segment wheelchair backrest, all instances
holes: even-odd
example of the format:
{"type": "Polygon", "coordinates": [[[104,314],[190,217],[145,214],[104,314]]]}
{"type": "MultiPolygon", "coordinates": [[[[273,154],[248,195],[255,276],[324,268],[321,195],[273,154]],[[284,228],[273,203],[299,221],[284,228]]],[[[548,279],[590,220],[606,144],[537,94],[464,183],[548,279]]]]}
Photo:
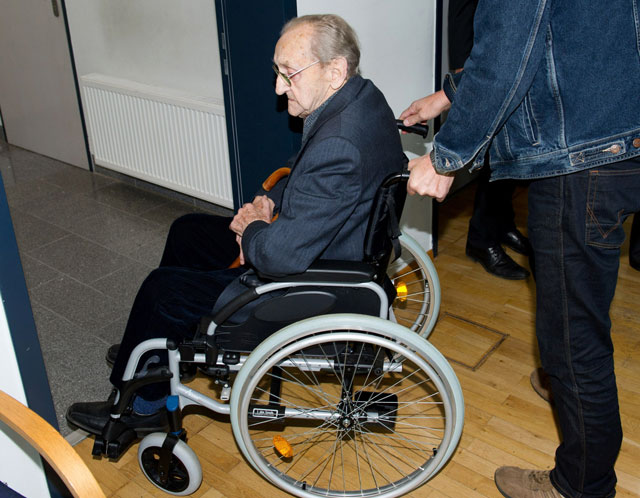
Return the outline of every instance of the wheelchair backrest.
{"type": "Polygon", "coordinates": [[[398,239],[400,235],[399,224],[407,194],[406,185],[409,176],[407,172],[390,174],[377,190],[369,220],[364,243],[364,261],[375,266],[379,282],[384,278],[386,268],[393,252],[395,252],[395,258],[400,257],[400,245],[398,239]]]}

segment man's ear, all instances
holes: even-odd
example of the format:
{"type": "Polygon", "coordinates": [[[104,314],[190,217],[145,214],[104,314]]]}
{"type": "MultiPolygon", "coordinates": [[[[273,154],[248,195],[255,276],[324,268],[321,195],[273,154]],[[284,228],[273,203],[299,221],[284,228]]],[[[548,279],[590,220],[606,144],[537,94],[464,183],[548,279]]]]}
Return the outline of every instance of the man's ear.
{"type": "Polygon", "coordinates": [[[345,57],[339,57],[332,60],[331,65],[331,86],[335,91],[342,87],[347,78],[348,69],[348,65],[347,61],[345,57]]]}

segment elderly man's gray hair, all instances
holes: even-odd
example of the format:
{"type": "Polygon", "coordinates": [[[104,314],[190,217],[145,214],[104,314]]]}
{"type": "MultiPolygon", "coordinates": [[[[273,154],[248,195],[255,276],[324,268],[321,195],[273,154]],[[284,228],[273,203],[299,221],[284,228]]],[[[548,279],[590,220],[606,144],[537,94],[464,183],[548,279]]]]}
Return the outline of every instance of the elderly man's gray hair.
{"type": "Polygon", "coordinates": [[[359,73],[360,49],[356,33],[346,21],[339,16],[331,14],[323,14],[321,15],[308,15],[294,18],[287,22],[282,29],[281,35],[293,28],[306,24],[311,25],[314,29],[314,34],[311,44],[312,54],[324,64],[338,57],[344,57],[348,65],[348,78],[359,73]]]}

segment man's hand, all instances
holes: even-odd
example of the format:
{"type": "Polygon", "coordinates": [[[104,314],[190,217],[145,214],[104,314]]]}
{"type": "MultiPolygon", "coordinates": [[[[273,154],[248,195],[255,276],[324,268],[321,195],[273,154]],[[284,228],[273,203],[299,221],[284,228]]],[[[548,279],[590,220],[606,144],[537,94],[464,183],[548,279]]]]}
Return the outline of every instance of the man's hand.
{"type": "Polygon", "coordinates": [[[236,241],[239,246],[240,250],[238,257],[238,261],[242,267],[245,263],[242,247],[242,238],[240,235],[236,235],[236,241]]]}
{"type": "Polygon", "coordinates": [[[423,123],[438,116],[443,112],[451,107],[451,103],[446,96],[443,90],[439,91],[413,102],[407,109],[403,111],[399,117],[405,126],[411,126],[417,123],[423,123]]]}
{"type": "Polygon", "coordinates": [[[247,203],[240,208],[234,217],[229,227],[236,235],[236,241],[240,247],[239,258],[240,265],[244,265],[245,261],[242,248],[242,236],[247,226],[254,221],[262,220],[268,223],[272,222],[274,206],[274,202],[266,196],[255,196],[253,203],[247,203]]]}
{"type": "Polygon", "coordinates": [[[407,186],[407,190],[410,195],[418,194],[433,197],[438,201],[442,202],[448,193],[454,180],[454,176],[447,176],[437,173],[433,166],[429,154],[410,160],[408,167],[410,174],[407,186]]]}
{"type": "Polygon", "coordinates": [[[271,223],[273,215],[274,203],[271,199],[264,195],[260,196],[256,196],[252,203],[247,203],[240,208],[230,224],[230,229],[239,236],[241,237],[244,231],[249,224],[255,221],[261,220],[267,223],[271,223]]]}

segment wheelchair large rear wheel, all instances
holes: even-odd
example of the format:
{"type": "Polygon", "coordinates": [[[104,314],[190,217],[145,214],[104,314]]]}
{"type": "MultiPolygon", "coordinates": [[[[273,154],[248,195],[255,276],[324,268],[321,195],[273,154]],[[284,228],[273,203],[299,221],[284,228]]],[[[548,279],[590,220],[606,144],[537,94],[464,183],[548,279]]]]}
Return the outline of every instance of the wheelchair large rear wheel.
{"type": "Polygon", "coordinates": [[[397,296],[391,305],[396,322],[427,338],[434,326],[438,316],[441,298],[439,281],[437,273],[431,259],[413,238],[403,234],[399,239],[402,251],[400,257],[388,265],[387,274],[396,288],[397,296]]]}
{"type": "Polygon", "coordinates": [[[394,497],[404,495],[424,483],[444,465],[454,451],[461,434],[464,408],[461,389],[456,376],[444,357],[422,337],[393,322],[369,316],[347,314],[321,316],[299,322],[283,329],[266,340],[250,355],[234,381],[231,399],[231,421],[235,438],[243,454],[260,473],[277,486],[294,495],[303,497],[374,496],[394,497]]]}

